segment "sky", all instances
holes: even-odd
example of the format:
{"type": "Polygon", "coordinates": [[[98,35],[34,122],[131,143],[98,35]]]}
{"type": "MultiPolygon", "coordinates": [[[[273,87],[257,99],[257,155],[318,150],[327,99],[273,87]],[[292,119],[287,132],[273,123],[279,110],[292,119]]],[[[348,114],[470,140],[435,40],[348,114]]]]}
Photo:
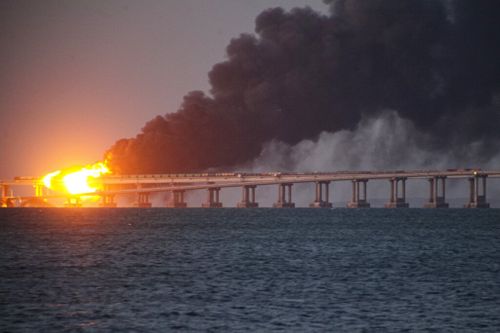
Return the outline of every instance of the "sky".
{"type": "Polygon", "coordinates": [[[320,0],[247,0],[117,1],[4,1],[0,2],[0,117],[0,131],[2,135],[2,148],[0,156],[0,179],[10,179],[16,176],[39,176],[56,169],[77,165],[85,165],[102,159],[104,151],[119,138],[135,136],[149,119],[177,110],[185,94],[193,90],[209,90],[207,74],[213,65],[225,59],[225,48],[231,39],[243,33],[253,32],[255,17],[265,9],[279,6],[288,10],[294,7],[309,6],[315,10],[327,13],[329,8],[320,0]]]}

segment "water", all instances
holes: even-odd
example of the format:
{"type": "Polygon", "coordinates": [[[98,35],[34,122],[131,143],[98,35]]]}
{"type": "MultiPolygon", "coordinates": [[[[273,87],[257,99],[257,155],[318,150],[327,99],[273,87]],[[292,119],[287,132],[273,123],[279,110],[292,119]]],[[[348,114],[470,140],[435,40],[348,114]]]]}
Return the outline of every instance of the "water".
{"type": "Polygon", "coordinates": [[[431,210],[415,209],[397,210],[375,209],[364,210],[278,209],[185,209],[2,209],[0,213],[0,331],[10,332],[23,331],[228,331],[367,331],[500,331],[500,210],[431,210]]]}

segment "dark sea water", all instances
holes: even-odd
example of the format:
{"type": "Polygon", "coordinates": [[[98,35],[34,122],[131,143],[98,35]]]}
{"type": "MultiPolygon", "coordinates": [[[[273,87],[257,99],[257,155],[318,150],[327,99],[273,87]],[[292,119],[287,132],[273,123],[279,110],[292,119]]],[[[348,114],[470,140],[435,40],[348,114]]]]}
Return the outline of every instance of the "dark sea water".
{"type": "Polygon", "coordinates": [[[413,209],[394,210],[384,209],[350,210],[344,209],[114,209],[0,209],[0,332],[121,331],[159,332],[172,331],[285,331],[373,332],[397,331],[500,332],[500,210],[471,210],[461,209],[435,210],[413,209]]]}

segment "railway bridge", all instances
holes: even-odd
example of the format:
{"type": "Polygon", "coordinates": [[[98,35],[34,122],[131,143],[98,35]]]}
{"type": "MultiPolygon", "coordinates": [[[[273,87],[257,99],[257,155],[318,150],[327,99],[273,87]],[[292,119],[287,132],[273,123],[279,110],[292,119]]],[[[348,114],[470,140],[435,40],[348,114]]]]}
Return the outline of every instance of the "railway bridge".
{"type": "Polygon", "coordinates": [[[207,194],[206,199],[202,206],[208,208],[219,208],[223,206],[220,197],[220,191],[225,188],[242,188],[241,200],[236,206],[242,208],[254,208],[259,207],[256,196],[256,188],[262,186],[277,186],[277,196],[273,208],[295,208],[292,192],[294,183],[311,183],[315,188],[315,195],[311,200],[310,207],[319,208],[332,208],[330,185],[336,182],[350,182],[352,186],[351,200],[345,204],[349,208],[370,208],[367,192],[368,182],[375,180],[386,180],[388,184],[388,197],[385,208],[404,208],[409,207],[406,196],[407,180],[427,181],[429,190],[425,208],[445,208],[449,206],[446,200],[446,179],[462,179],[469,183],[468,201],[463,204],[467,208],[488,208],[487,193],[487,178],[500,178],[500,170],[460,169],[446,169],[448,170],[380,171],[346,171],[303,173],[270,172],[266,173],[216,173],[170,174],[116,175],[109,175],[99,178],[103,190],[73,196],[63,193],[51,193],[44,187],[40,177],[17,177],[12,180],[0,181],[2,207],[47,206],[51,199],[66,198],[66,206],[81,206],[81,196],[100,196],[100,207],[117,207],[116,197],[126,195],[136,197],[135,206],[145,208],[152,207],[150,196],[156,193],[169,192],[171,199],[166,203],[166,207],[181,208],[187,207],[185,196],[186,191],[204,190],[207,194]],[[34,195],[15,196],[14,189],[28,186],[34,188],[34,195]]]}

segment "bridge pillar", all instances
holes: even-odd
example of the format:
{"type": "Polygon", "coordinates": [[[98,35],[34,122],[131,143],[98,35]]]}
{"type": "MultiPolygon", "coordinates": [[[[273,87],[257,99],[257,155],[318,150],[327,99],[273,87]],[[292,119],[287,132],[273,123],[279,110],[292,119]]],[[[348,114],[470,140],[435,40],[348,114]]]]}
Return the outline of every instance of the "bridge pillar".
{"type": "MultiPolygon", "coordinates": [[[[117,206],[117,205],[114,201],[114,195],[112,194],[103,194],[101,197],[101,201],[99,205],[100,207],[107,208],[113,208],[117,206]]],[[[104,187],[104,191],[109,191],[110,189],[110,185],[105,185],[104,187]]]]}
{"type": "Polygon", "coordinates": [[[368,180],[366,179],[353,179],[352,182],[352,200],[347,205],[348,208],[368,208],[371,206],[370,205],[367,201],[367,184],[368,180]]]}
{"type": "Polygon", "coordinates": [[[8,197],[9,195],[9,191],[10,187],[7,185],[3,185],[2,183],[1,190],[1,197],[2,199],[8,197]]]}
{"type": "Polygon", "coordinates": [[[201,207],[208,208],[222,208],[222,204],[219,199],[220,199],[219,196],[220,188],[208,188],[207,195],[207,202],[203,203],[201,207]]]}
{"type": "MultiPolygon", "coordinates": [[[[21,207],[48,207],[47,199],[43,197],[45,196],[44,185],[41,181],[36,181],[32,183],[35,190],[35,197],[28,197],[20,202],[21,207]]],[[[68,196],[67,202],[63,205],[66,207],[81,207],[80,199],[79,197],[69,198],[68,196]]],[[[13,200],[9,200],[11,205],[13,204],[13,200]]]]}
{"type": "Polygon", "coordinates": [[[1,190],[0,207],[4,207],[2,208],[9,207],[14,207],[14,202],[13,204],[12,198],[9,198],[9,189],[10,189],[8,185],[1,185],[1,190]]]}
{"type": "Polygon", "coordinates": [[[406,183],[407,177],[396,177],[389,180],[390,182],[390,201],[385,204],[385,208],[408,208],[409,204],[406,201],[406,183]],[[399,192],[400,187],[399,184],[401,181],[401,196],[399,192]]]}
{"type": "Polygon", "coordinates": [[[2,183],[1,188],[1,194],[0,203],[0,207],[8,207],[7,204],[8,195],[9,187],[8,185],[3,185],[2,183]]]}
{"type": "Polygon", "coordinates": [[[72,197],[67,197],[67,201],[64,203],[64,207],[73,208],[77,208],[82,207],[81,201],[79,196],[76,196],[72,197]]]}
{"type": "Polygon", "coordinates": [[[446,176],[437,176],[428,179],[430,187],[430,195],[429,202],[424,205],[425,208],[448,208],[449,204],[445,201],[446,185],[446,176]],[[441,186],[439,185],[441,182],[441,186]]]}
{"type": "Polygon", "coordinates": [[[320,182],[316,182],[315,201],[309,205],[309,207],[314,208],[331,208],[333,204],[329,202],[329,181],[318,181],[320,182]],[[324,187],[324,192],[323,190],[324,187]]]}
{"type": "Polygon", "coordinates": [[[115,203],[114,200],[114,195],[110,194],[106,195],[102,195],[102,200],[99,206],[105,208],[112,208],[117,207],[116,201],[115,203]]]}
{"type": "Polygon", "coordinates": [[[14,199],[10,198],[1,198],[0,201],[0,207],[3,208],[10,208],[15,207],[15,204],[14,199]]]}
{"type": "Polygon", "coordinates": [[[151,208],[152,206],[152,205],[149,201],[149,197],[150,193],[146,192],[138,192],[137,195],[137,202],[133,205],[139,208],[151,208]]]}
{"type": "Polygon", "coordinates": [[[257,208],[259,204],[255,202],[255,192],[256,186],[254,185],[246,185],[242,187],[242,201],[237,204],[238,209],[239,208],[257,208]]]}
{"type": "Polygon", "coordinates": [[[35,197],[43,197],[44,195],[44,184],[38,182],[33,185],[33,186],[35,189],[35,197]]]}
{"type": "Polygon", "coordinates": [[[166,207],[173,208],[186,208],[187,204],[184,200],[184,195],[185,191],[183,190],[173,190],[171,200],[167,201],[166,207]]]}
{"type": "Polygon", "coordinates": [[[292,201],[292,188],[293,184],[291,183],[283,183],[278,185],[278,201],[272,205],[275,208],[293,208],[296,206],[295,205],[292,201]]]}
{"type": "Polygon", "coordinates": [[[489,208],[490,204],[486,200],[486,181],[487,175],[477,175],[469,178],[470,189],[470,193],[469,202],[463,206],[466,208],[489,208]],[[481,189],[482,186],[482,191],[481,189]]]}

